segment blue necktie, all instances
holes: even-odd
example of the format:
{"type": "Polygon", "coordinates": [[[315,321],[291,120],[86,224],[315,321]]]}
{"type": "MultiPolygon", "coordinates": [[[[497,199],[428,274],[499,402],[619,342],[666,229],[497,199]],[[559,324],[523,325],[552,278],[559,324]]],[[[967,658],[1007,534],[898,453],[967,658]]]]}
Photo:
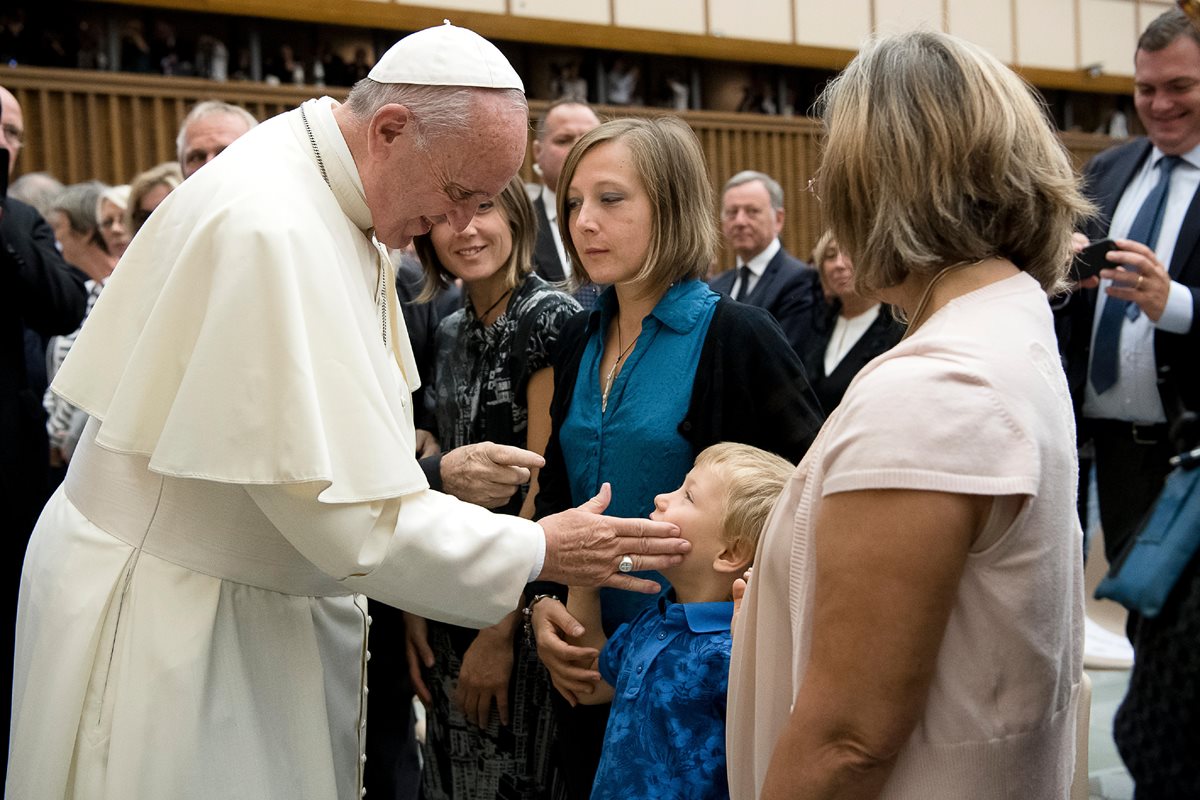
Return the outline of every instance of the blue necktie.
{"type": "MultiPolygon", "coordinates": [[[[1106,297],[1094,340],[1090,378],[1092,386],[1099,395],[1114,385],[1118,379],[1120,342],[1124,318],[1135,320],[1141,311],[1135,303],[1111,297],[1106,297]]],[[[1171,173],[1181,160],[1178,156],[1163,156],[1156,165],[1161,171],[1159,181],[1146,197],[1131,226],[1127,238],[1141,242],[1151,249],[1155,249],[1167,203],[1171,173]]]]}

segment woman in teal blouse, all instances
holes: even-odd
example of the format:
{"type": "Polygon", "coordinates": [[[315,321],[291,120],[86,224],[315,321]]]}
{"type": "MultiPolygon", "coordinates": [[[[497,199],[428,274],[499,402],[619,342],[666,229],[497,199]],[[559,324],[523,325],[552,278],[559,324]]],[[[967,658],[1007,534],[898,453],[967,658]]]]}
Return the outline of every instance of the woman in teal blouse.
{"type": "MultiPolygon", "coordinates": [[[[579,314],[565,325],[554,360],[555,378],[551,434],[537,500],[538,516],[576,505],[593,496],[605,481],[613,486],[609,513],[644,517],[652,510],[654,495],[678,487],[701,448],[724,439],[756,445],[798,461],[822,421],[800,363],[773,319],[761,310],[721,300],[702,280],[713,259],[717,241],[714,195],[698,140],[682,120],[669,118],[612,120],[583,136],[567,157],[557,189],[561,235],[579,281],[610,285],[590,314],[579,314]]],[[[539,654],[568,703],[593,683],[584,677],[595,653],[571,646],[562,633],[574,623],[558,599],[548,598],[534,605],[539,654]]],[[[597,719],[593,710],[562,716],[562,774],[569,777],[568,797],[586,797],[591,789],[607,707],[597,719]]],[[[602,594],[603,625],[610,633],[656,598],[606,589],[602,594]]],[[[566,587],[538,587],[527,594],[563,597],[566,587]]],[[[665,585],[657,573],[641,573],[665,585]]]]}

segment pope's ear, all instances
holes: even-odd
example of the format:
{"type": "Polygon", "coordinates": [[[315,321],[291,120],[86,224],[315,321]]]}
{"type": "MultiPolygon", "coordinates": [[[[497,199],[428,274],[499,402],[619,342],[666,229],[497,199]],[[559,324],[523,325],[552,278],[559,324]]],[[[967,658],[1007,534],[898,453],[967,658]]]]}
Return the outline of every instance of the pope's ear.
{"type": "Polygon", "coordinates": [[[372,148],[378,146],[389,147],[396,143],[406,132],[410,132],[413,121],[411,113],[404,105],[392,103],[382,106],[372,115],[368,130],[368,138],[372,148]]]}

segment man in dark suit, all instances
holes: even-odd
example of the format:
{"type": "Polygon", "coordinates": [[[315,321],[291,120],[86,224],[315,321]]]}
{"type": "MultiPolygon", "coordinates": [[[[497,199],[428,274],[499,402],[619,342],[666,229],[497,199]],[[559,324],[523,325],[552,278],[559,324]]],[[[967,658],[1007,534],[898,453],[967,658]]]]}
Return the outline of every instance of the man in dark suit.
{"type": "Polygon", "coordinates": [[[1085,231],[1088,239],[1114,238],[1119,248],[1108,256],[1113,268],[1102,272],[1099,287],[1084,288],[1071,297],[1067,306],[1069,325],[1060,328],[1082,441],[1094,445],[1101,523],[1110,562],[1121,552],[1161,488],[1172,452],[1167,432],[1184,407],[1200,411],[1200,373],[1197,368],[1200,334],[1195,307],[1200,296],[1200,118],[1200,37],[1181,13],[1169,12],[1153,22],[1140,39],[1135,58],[1135,106],[1149,135],[1101,153],[1085,167],[1085,188],[1100,212],[1085,231]]]}
{"type": "MultiPolygon", "coordinates": [[[[538,226],[534,257],[536,273],[546,280],[555,283],[568,280],[572,273],[572,267],[563,245],[558,227],[555,191],[565,157],[577,140],[587,132],[600,125],[600,121],[590,106],[572,101],[559,101],[550,105],[539,121],[533,148],[534,170],[541,176],[542,184],[531,184],[530,192],[537,217],[538,226]]],[[[581,289],[575,296],[586,310],[592,307],[599,292],[597,287],[590,285],[581,289]]]]}
{"type": "MultiPolygon", "coordinates": [[[[9,686],[13,655],[14,624],[20,576],[26,543],[46,498],[48,484],[49,450],[42,399],[45,371],[31,370],[30,358],[45,359],[45,352],[29,353],[27,346],[31,335],[37,340],[74,331],[83,319],[87,297],[82,277],[66,264],[56,248],[52,230],[33,208],[13,199],[0,200],[0,345],[0,527],[7,538],[0,624],[0,685],[9,686]]],[[[0,86],[0,167],[4,172],[4,186],[24,140],[23,115],[15,97],[0,86]]],[[[5,689],[0,707],[0,719],[7,720],[10,695],[5,689]]],[[[6,754],[8,730],[5,726],[0,744],[6,754]]]]}
{"type": "MultiPolygon", "coordinates": [[[[1125,549],[1162,487],[1173,447],[1171,427],[1200,409],[1198,300],[1200,289],[1200,36],[1182,13],[1173,9],[1154,20],[1140,37],[1135,55],[1135,106],[1148,135],[1102,153],[1087,166],[1084,180],[1100,214],[1086,232],[1089,238],[1113,238],[1120,248],[1107,256],[1112,265],[1070,297],[1060,329],[1082,442],[1093,446],[1106,555],[1112,560],[1125,549]]],[[[1200,623],[1200,580],[1195,557],[1155,618],[1130,617],[1135,659],[1128,693],[1114,721],[1114,740],[1134,780],[1137,798],[1200,797],[1200,715],[1186,698],[1200,678],[1200,652],[1195,645],[1200,623]]],[[[1186,440],[1195,434],[1175,428],[1186,440]]]]}
{"type": "Polygon", "coordinates": [[[778,320],[794,349],[800,353],[816,319],[823,312],[822,296],[816,271],[784,250],[777,238],[784,225],[783,191],[778,182],[764,173],[747,170],[734,175],[724,186],[722,197],[722,230],[738,258],[735,268],[727,270],[711,280],[710,284],[715,291],[741,302],[765,308],[778,320]]]}

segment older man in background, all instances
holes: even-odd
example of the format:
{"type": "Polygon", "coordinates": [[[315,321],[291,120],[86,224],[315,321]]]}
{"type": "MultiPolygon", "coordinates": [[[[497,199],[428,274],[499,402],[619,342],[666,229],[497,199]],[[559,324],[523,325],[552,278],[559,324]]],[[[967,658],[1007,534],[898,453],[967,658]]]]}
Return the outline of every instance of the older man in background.
{"type": "Polygon", "coordinates": [[[232,143],[257,125],[258,121],[242,107],[215,100],[200,102],[191,109],[181,124],[176,141],[177,155],[185,180],[226,149],[232,143]]]}
{"type": "MultiPolygon", "coordinates": [[[[539,121],[533,146],[534,169],[542,179],[542,184],[531,184],[530,191],[536,213],[538,226],[534,257],[537,274],[551,282],[569,281],[573,274],[573,267],[564,247],[559,228],[556,189],[565,157],[577,140],[586,133],[600,124],[598,117],[588,105],[573,101],[559,101],[550,105],[539,121]]],[[[575,296],[585,309],[592,309],[601,288],[590,284],[577,290],[575,296]]]]}
{"type": "MultiPolygon", "coordinates": [[[[270,800],[352,800],[362,792],[366,719],[366,595],[428,617],[483,627],[513,611],[529,579],[651,590],[658,587],[623,573],[675,565],[690,547],[670,524],[598,516],[608,499],[536,522],[498,515],[430,490],[415,457],[410,391],[418,373],[396,304],[388,253],[443,219],[459,231],[509,180],[523,160],[528,114],[520,78],[496,48],[470,31],[447,25],[413,34],[395,45],[342,105],[323,97],[261,125],[169,195],[135,239],[54,383],[55,390],[93,416],[65,482],[41,515],[23,572],[8,791],[10,797],[252,797],[270,800]]],[[[518,483],[541,458],[526,453],[509,471],[518,483]]]]}
{"type": "Polygon", "coordinates": [[[730,178],[723,187],[721,218],[723,234],[737,257],[735,266],[712,279],[710,283],[714,290],[735,300],[766,309],[779,322],[793,347],[799,354],[814,322],[814,317],[821,307],[821,296],[817,272],[785,250],[779,239],[785,221],[783,189],[773,177],[761,172],[746,169],[730,178]]]}

